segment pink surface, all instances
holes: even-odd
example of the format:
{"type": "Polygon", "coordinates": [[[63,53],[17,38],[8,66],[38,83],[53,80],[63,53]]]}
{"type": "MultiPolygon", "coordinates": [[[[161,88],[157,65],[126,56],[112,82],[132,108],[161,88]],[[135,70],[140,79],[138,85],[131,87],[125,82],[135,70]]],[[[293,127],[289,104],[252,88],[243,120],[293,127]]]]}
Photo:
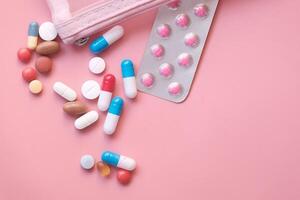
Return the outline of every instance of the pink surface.
{"type": "MultiPolygon", "coordinates": [[[[115,199],[142,200],[165,199],[180,200],[184,199],[193,200],[283,200],[300,200],[300,122],[300,77],[300,50],[299,1],[254,0],[250,1],[228,0],[221,1],[191,93],[187,101],[179,105],[161,100],[141,93],[135,102],[127,101],[118,131],[112,139],[102,134],[104,113],[96,125],[83,132],[75,131],[73,124],[74,119],[63,113],[62,108],[64,101],[52,92],[51,85],[58,80],[64,81],[75,89],[79,94],[81,84],[87,79],[95,79],[101,82],[102,78],[91,74],[88,70],[88,61],[91,56],[87,48],[82,49],[63,46],[62,51],[54,60],[55,68],[50,76],[39,76],[46,88],[41,96],[33,96],[28,92],[27,85],[21,78],[21,71],[26,65],[20,64],[16,58],[16,51],[26,44],[26,34],[28,22],[32,20],[44,21],[50,18],[45,2],[40,0],[17,1],[5,1],[1,9],[1,59],[0,88],[1,92],[0,161],[0,200],[8,200],[115,199]],[[107,149],[116,151],[135,158],[138,163],[138,168],[131,184],[125,187],[120,185],[116,179],[116,170],[109,179],[102,179],[96,171],[89,173],[82,170],[79,165],[80,156],[89,153],[99,158],[100,152],[107,149]]],[[[119,63],[122,58],[132,58],[137,65],[141,59],[155,13],[150,12],[125,23],[126,35],[121,41],[102,55],[108,63],[107,72],[111,72],[120,77],[119,63]]],[[[120,78],[118,78],[116,94],[124,96],[120,78]]],[[[96,107],[96,102],[85,101],[91,109],[96,107]]]]}

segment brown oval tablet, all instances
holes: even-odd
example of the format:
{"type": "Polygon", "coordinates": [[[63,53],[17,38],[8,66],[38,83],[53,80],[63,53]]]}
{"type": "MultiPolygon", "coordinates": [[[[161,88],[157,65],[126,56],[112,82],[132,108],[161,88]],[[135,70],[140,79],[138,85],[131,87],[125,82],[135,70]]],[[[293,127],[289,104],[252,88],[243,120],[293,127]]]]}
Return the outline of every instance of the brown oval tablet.
{"type": "Polygon", "coordinates": [[[40,56],[42,57],[37,58],[35,68],[36,66],[37,71],[41,73],[47,73],[51,71],[52,67],[52,59],[48,57],[44,56],[40,56]]]}
{"type": "Polygon", "coordinates": [[[63,109],[66,113],[74,116],[83,114],[87,112],[88,110],[85,104],[79,101],[75,101],[73,102],[68,102],[64,104],[63,109]]]}
{"type": "Polygon", "coordinates": [[[36,51],[38,54],[43,55],[51,55],[57,53],[60,49],[59,43],[55,41],[45,41],[43,42],[42,42],[37,46],[36,51]]]}

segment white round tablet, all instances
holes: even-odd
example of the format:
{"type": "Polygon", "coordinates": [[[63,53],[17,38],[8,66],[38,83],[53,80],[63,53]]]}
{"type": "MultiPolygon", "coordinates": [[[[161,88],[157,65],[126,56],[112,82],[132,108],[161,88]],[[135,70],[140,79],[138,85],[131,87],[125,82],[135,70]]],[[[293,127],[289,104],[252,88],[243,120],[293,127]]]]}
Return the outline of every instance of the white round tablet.
{"type": "Polygon", "coordinates": [[[80,164],[83,169],[87,169],[88,170],[93,168],[95,164],[95,158],[94,160],[93,156],[89,155],[83,155],[80,160],[80,164]]]}
{"type": "Polygon", "coordinates": [[[100,57],[92,57],[94,58],[90,59],[89,64],[89,69],[92,73],[97,74],[101,74],[105,69],[106,65],[104,59],[103,59],[100,57]]]}
{"type": "Polygon", "coordinates": [[[95,99],[99,96],[100,92],[100,86],[97,81],[91,80],[89,80],[84,82],[81,88],[81,92],[83,96],[87,99],[91,100],[95,99]]]}
{"type": "Polygon", "coordinates": [[[42,39],[46,41],[50,41],[54,40],[57,36],[57,32],[55,27],[53,23],[51,22],[45,22],[41,24],[39,28],[39,35],[41,38],[42,39]]]}

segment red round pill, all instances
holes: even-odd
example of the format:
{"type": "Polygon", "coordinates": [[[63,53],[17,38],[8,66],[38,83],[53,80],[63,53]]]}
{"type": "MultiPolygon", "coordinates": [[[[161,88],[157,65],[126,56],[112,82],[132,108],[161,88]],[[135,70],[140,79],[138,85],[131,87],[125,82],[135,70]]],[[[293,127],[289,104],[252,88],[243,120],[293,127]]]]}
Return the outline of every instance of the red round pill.
{"type": "Polygon", "coordinates": [[[36,79],[37,75],[36,71],[35,69],[31,67],[29,67],[25,68],[22,72],[22,76],[24,80],[29,82],[36,79]]]}
{"type": "Polygon", "coordinates": [[[19,48],[17,55],[19,60],[22,62],[26,63],[30,61],[31,57],[31,51],[29,49],[25,48],[21,48],[20,50],[19,48]]]}
{"type": "Polygon", "coordinates": [[[126,185],[124,184],[128,184],[131,180],[132,176],[132,172],[122,169],[118,169],[117,175],[117,179],[120,183],[126,185]]]}
{"type": "Polygon", "coordinates": [[[36,66],[35,66],[37,71],[41,73],[47,73],[51,71],[52,69],[52,60],[48,57],[44,56],[40,56],[42,57],[37,58],[36,62],[36,66]]]}

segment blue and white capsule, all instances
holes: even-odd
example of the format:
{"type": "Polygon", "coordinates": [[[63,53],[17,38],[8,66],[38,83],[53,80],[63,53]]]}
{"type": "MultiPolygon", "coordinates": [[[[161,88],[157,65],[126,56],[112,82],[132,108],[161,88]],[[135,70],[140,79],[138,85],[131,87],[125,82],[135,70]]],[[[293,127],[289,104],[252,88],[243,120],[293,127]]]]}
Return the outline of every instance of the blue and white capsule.
{"type": "Polygon", "coordinates": [[[109,107],[107,115],[105,120],[103,129],[105,134],[112,135],[116,130],[121,113],[123,106],[124,102],[122,98],[117,96],[113,98],[109,107]]]}
{"type": "Polygon", "coordinates": [[[133,62],[130,60],[123,60],[121,64],[122,73],[123,81],[123,85],[126,97],[131,98],[129,99],[134,99],[137,95],[137,90],[136,79],[135,75],[133,62]]]}
{"type": "Polygon", "coordinates": [[[101,158],[103,162],[109,165],[120,168],[130,171],[133,171],[136,167],[136,162],[134,159],[121,155],[118,154],[113,152],[108,151],[104,151],[102,154],[101,158]]]}
{"type": "Polygon", "coordinates": [[[27,47],[27,48],[32,50],[36,49],[38,42],[39,28],[39,24],[36,22],[31,22],[29,25],[28,30],[27,47]]]}
{"type": "Polygon", "coordinates": [[[95,54],[96,54],[100,53],[106,49],[115,42],[121,38],[124,34],[124,30],[122,26],[116,25],[118,26],[115,26],[111,29],[98,38],[93,41],[90,45],[90,51],[95,54]]]}

